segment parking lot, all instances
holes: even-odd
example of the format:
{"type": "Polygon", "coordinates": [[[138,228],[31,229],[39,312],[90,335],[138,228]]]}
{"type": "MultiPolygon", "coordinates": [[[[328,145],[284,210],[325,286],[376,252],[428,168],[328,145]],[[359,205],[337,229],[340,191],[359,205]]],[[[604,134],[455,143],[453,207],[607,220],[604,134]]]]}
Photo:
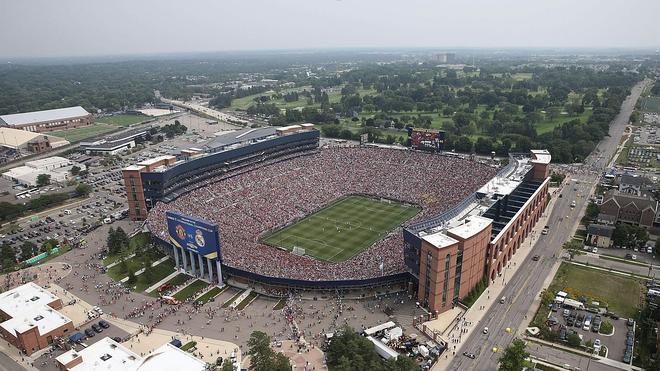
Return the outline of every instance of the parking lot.
{"type": "Polygon", "coordinates": [[[40,370],[45,371],[59,371],[55,358],[66,352],[69,347],[77,350],[81,350],[89,346],[106,337],[112,338],[119,342],[123,341],[129,334],[125,331],[116,326],[107,323],[107,327],[102,327],[98,324],[103,319],[97,318],[75,329],[85,336],[78,342],[74,342],[68,341],[66,347],[55,347],[52,352],[44,354],[34,361],[34,366],[40,370]],[[92,325],[97,326],[97,330],[92,329],[92,325]],[[92,336],[85,335],[87,333],[92,336]]]}
{"type": "Polygon", "coordinates": [[[611,317],[606,314],[600,314],[578,309],[565,309],[556,307],[552,310],[549,323],[556,323],[551,327],[560,334],[560,342],[564,343],[570,334],[574,333],[581,337],[583,343],[600,339],[601,345],[607,347],[607,358],[625,362],[624,357],[627,347],[626,343],[629,332],[633,328],[627,324],[628,320],[625,318],[611,317]],[[598,332],[599,325],[593,326],[598,317],[601,321],[608,320],[612,325],[614,330],[612,335],[604,335],[598,332]],[[586,327],[584,326],[588,318],[590,325],[586,327]]]}

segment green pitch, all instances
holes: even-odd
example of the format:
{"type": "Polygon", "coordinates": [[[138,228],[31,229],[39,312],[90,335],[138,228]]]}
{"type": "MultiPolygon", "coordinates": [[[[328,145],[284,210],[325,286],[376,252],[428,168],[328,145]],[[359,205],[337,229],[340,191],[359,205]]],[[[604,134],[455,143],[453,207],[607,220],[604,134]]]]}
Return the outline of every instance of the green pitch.
{"type": "Polygon", "coordinates": [[[349,259],[365,249],[410,218],[419,213],[419,208],[392,201],[383,201],[361,196],[349,196],[340,200],[317,212],[287,227],[266,235],[262,240],[263,243],[291,250],[295,247],[304,248],[305,254],[326,261],[337,262],[349,259]]]}

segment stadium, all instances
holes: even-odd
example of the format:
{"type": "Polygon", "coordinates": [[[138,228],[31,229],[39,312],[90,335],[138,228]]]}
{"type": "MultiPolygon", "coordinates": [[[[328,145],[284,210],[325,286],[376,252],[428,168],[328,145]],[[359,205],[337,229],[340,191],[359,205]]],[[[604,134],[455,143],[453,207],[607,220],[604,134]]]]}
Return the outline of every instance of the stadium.
{"type": "MultiPolygon", "coordinates": [[[[478,191],[506,172],[526,177],[531,169],[514,163],[499,170],[480,162],[433,153],[403,149],[352,146],[319,147],[319,132],[311,126],[299,127],[250,129],[219,138],[218,142],[187,159],[157,159],[128,168],[123,172],[127,188],[138,195],[127,193],[133,219],[145,219],[145,225],[167,250],[171,248],[166,213],[174,211],[210,222],[218,226],[220,243],[218,259],[223,272],[212,272],[212,265],[208,265],[208,275],[260,285],[268,291],[284,288],[330,289],[373,286],[420,281],[420,245],[412,252],[418,256],[410,258],[410,246],[419,245],[425,234],[447,229],[447,223],[476,201],[483,206],[484,197],[478,191]],[[408,241],[411,236],[417,236],[417,243],[408,241]],[[214,153],[213,146],[223,148],[214,153]]],[[[203,276],[205,271],[200,254],[196,272],[192,254],[189,258],[194,275],[203,276]]],[[[186,254],[174,250],[177,266],[182,259],[186,270],[186,254]]]]}

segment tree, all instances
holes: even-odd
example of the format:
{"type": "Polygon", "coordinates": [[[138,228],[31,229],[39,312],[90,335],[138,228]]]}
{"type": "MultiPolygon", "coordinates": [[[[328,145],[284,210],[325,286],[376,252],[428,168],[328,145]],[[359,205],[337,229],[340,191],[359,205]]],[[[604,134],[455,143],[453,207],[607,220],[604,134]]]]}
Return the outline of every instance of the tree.
{"type": "Polygon", "coordinates": [[[512,343],[505,349],[503,355],[499,358],[500,365],[498,370],[503,371],[518,371],[522,370],[524,365],[524,361],[529,355],[529,353],[525,351],[526,345],[522,340],[518,339],[514,339],[512,343]]]}
{"type": "Polygon", "coordinates": [[[581,341],[579,335],[575,333],[572,333],[567,336],[567,342],[569,345],[570,346],[576,348],[580,346],[581,345],[581,341]]]}
{"type": "Polygon", "coordinates": [[[377,370],[382,368],[382,362],[378,354],[374,351],[373,344],[367,339],[359,335],[351,328],[346,326],[342,328],[340,335],[335,335],[326,352],[327,365],[329,369],[346,370],[377,370]],[[348,368],[343,368],[347,364],[351,366],[348,368]]]}
{"type": "Polygon", "coordinates": [[[270,338],[266,333],[259,331],[254,331],[250,336],[248,343],[248,351],[247,353],[250,357],[250,369],[257,371],[287,371],[291,369],[290,361],[281,353],[275,353],[270,346],[270,338]]]}
{"type": "Polygon", "coordinates": [[[21,261],[24,261],[29,259],[36,255],[37,249],[37,247],[33,242],[29,241],[25,241],[21,246],[21,261]]]}
{"type": "Polygon", "coordinates": [[[129,285],[133,285],[137,280],[137,278],[135,274],[134,269],[130,268],[128,271],[128,278],[127,282],[129,285]]]}
{"type": "Polygon", "coordinates": [[[465,152],[469,153],[472,152],[472,142],[469,137],[465,136],[460,136],[456,141],[454,145],[455,150],[459,152],[465,152]]]}
{"type": "Polygon", "coordinates": [[[0,264],[2,264],[3,271],[8,271],[13,270],[16,266],[17,262],[16,261],[15,252],[13,248],[9,243],[5,241],[0,248],[0,264]]]}
{"type": "Polygon", "coordinates": [[[49,174],[39,174],[37,177],[36,181],[36,185],[39,187],[45,186],[50,184],[51,175],[49,174]]]}
{"type": "Polygon", "coordinates": [[[234,368],[230,359],[225,359],[222,365],[221,371],[234,371],[234,368]]]}
{"type": "Polygon", "coordinates": [[[74,176],[78,175],[80,172],[81,168],[77,166],[73,166],[70,170],[70,173],[74,176]]]}
{"type": "Polygon", "coordinates": [[[83,183],[79,183],[81,184],[78,184],[75,190],[77,195],[82,196],[87,196],[92,191],[92,187],[87,184],[83,183]]]}

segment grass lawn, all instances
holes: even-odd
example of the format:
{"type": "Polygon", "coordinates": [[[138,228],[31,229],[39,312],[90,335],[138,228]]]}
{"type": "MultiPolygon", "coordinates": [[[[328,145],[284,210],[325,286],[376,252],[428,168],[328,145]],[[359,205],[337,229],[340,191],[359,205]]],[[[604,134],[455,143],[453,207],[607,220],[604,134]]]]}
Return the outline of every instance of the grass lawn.
{"type": "MultiPolygon", "coordinates": [[[[135,256],[126,260],[127,266],[127,271],[122,271],[122,265],[118,264],[114,266],[107,270],[107,273],[113,280],[118,281],[122,279],[128,275],[128,271],[133,270],[134,272],[139,270],[139,269],[143,268],[143,260],[141,256],[135,256]]],[[[165,255],[161,252],[155,249],[154,256],[154,261],[158,260],[165,255]]]]}
{"type": "Polygon", "coordinates": [[[49,134],[59,137],[63,137],[70,142],[76,142],[110,132],[116,131],[120,128],[112,124],[101,123],[95,123],[88,126],[77,128],[50,132],[49,134]]]}
{"type": "Polygon", "coordinates": [[[660,97],[652,96],[648,97],[641,98],[640,106],[642,111],[651,112],[660,112],[660,97]]]}
{"type": "Polygon", "coordinates": [[[148,116],[139,115],[119,114],[121,115],[116,115],[99,118],[97,122],[110,124],[118,126],[123,126],[123,127],[142,122],[152,118],[148,116]]]}
{"type": "MultiPolygon", "coordinates": [[[[131,255],[138,248],[146,246],[150,243],[150,235],[147,233],[138,233],[129,239],[128,248],[124,251],[127,255],[131,255]]],[[[111,264],[117,261],[122,257],[121,253],[116,255],[110,255],[103,259],[103,265],[106,266],[111,264]]],[[[161,257],[165,255],[161,255],[161,257]]]]}
{"type": "Polygon", "coordinates": [[[575,116],[561,115],[559,117],[552,119],[548,118],[543,120],[539,123],[535,125],[537,133],[538,135],[553,131],[555,127],[557,127],[566,122],[571,121],[575,119],[579,119],[582,124],[586,123],[592,112],[591,108],[587,107],[583,113],[579,115],[575,116]]]}
{"type": "Polygon", "coordinates": [[[184,301],[189,298],[196,294],[200,290],[210,285],[206,282],[198,279],[194,281],[185,287],[174,295],[175,298],[180,301],[184,301]]]}
{"type": "Polygon", "coordinates": [[[388,202],[360,196],[350,196],[341,199],[321,210],[289,226],[267,235],[261,240],[265,243],[290,250],[294,247],[304,248],[306,254],[319,259],[335,262],[347,260],[365,249],[407,220],[419,213],[419,208],[395,202],[388,202]]]}
{"type": "Polygon", "coordinates": [[[286,304],[286,299],[284,298],[282,298],[274,305],[272,309],[275,310],[280,310],[284,308],[286,304]]]}
{"type": "Polygon", "coordinates": [[[562,263],[549,288],[552,293],[562,290],[568,293],[574,298],[581,296],[585,296],[602,304],[607,302],[609,310],[618,314],[624,317],[629,317],[635,315],[637,306],[640,302],[640,297],[643,297],[643,288],[640,282],[637,280],[612,273],[566,263],[562,263]]]}
{"type": "Polygon", "coordinates": [[[240,290],[240,291],[235,294],[235,295],[223,303],[221,307],[224,308],[226,308],[230,306],[245,290],[240,290]]]}
{"type": "Polygon", "coordinates": [[[224,286],[226,287],[222,289],[218,287],[215,287],[205,293],[196,300],[202,304],[204,304],[210,301],[216,297],[224,291],[228,286],[224,286]]]}
{"type": "Polygon", "coordinates": [[[142,292],[149,287],[163,279],[175,271],[174,262],[171,258],[152,268],[152,276],[150,280],[147,280],[146,276],[143,274],[138,275],[136,284],[135,291],[142,292]]]}
{"type": "Polygon", "coordinates": [[[251,303],[253,299],[257,297],[258,295],[256,292],[252,291],[244,300],[239,303],[236,307],[237,310],[241,310],[245,308],[247,305],[251,303]]]}
{"type": "Polygon", "coordinates": [[[179,274],[168,281],[165,283],[175,287],[184,283],[191,278],[193,277],[185,273],[181,273],[179,274]]]}

